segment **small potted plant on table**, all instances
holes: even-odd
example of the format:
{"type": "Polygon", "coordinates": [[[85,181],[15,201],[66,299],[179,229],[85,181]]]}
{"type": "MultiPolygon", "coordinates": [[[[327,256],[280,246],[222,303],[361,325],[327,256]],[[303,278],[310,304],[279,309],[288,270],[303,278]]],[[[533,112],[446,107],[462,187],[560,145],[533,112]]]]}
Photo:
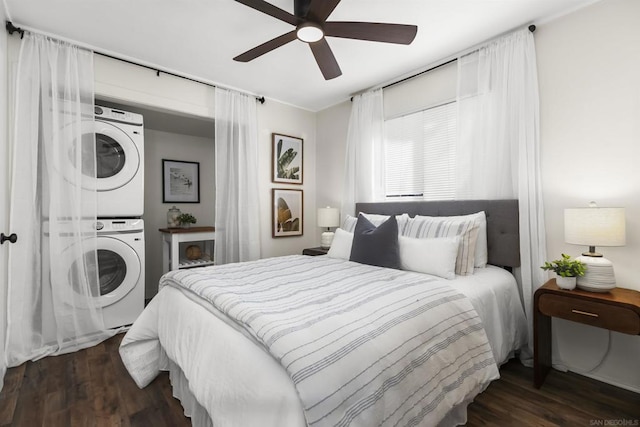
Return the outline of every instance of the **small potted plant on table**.
{"type": "Polygon", "coordinates": [[[185,228],[189,228],[191,224],[195,224],[197,221],[195,217],[189,213],[183,213],[179,215],[177,219],[181,226],[181,227],[185,228]]]}
{"type": "Polygon", "coordinates": [[[541,268],[544,270],[550,270],[557,274],[556,283],[562,289],[573,290],[576,285],[576,278],[579,276],[584,276],[585,272],[585,266],[580,260],[572,260],[570,256],[562,253],[562,258],[551,262],[546,262],[541,268]]]}

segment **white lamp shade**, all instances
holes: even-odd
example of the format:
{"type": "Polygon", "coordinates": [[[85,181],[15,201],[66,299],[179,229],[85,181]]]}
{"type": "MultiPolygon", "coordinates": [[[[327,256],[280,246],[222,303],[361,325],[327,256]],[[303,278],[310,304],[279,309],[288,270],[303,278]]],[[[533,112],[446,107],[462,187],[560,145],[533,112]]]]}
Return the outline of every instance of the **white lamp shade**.
{"type": "Polygon", "coordinates": [[[317,223],[318,227],[328,228],[333,227],[339,227],[339,210],[336,208],[327,207],[325,208],[319,208],[317,212],[317,223]]]}
{"type": "Polygon", "coordinates": [[[583,208],[569,208],[564,211],[565,243],[590,246],[624,246],[626,242],[625,217],[625,208],[610,208],[587,207],[583,208]]]}
{"type": "Polygon", "coordinates": [[[606,292],[614,288],[616,284],[613,263],[594,251],[596,246],[622,246],[626,244],[625,216],[625,208],[597,208],[593,202],[591,207],[565,209],[565,242],[572,244],[590,246],[590,251],[575,259],[585,264],[585,275],[577,278],[577,286],[581,289],[594,292],[606,292]]]}

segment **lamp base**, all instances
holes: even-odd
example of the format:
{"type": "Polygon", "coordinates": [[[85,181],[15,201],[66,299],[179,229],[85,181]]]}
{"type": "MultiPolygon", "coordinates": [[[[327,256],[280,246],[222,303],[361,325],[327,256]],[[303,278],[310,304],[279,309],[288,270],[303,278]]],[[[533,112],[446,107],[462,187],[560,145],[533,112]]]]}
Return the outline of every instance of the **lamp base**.
{"type": "Polygon", "coordinates": [[[578,260],[585,264],[586,268],[585,275],[577,278],[577,287],[583,290],[593,292],[607,292],[616,287],[615,277],[612,262],[603,257],[591,256],[580,256],[575,259],[578,260]]]}
{"type": "Polygon", "coordinates": [[[332,241],[334,237],[334,232],[328,231],[322,233],[321,238],[321,247],[324,249],[328,249],[331,247],[332,241]]]}

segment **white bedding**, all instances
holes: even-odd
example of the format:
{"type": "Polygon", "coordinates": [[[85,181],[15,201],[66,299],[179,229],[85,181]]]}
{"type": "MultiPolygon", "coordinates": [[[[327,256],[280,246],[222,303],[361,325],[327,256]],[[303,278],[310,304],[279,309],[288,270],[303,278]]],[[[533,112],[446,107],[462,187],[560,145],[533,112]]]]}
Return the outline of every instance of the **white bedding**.
{"type": "Polygon", "coordinates": [[[469,298],[483,322],[485,330],[494,354],[494,358],[499,366],[507,361],[515,350],[519,349],[527,343],[527,324],[518,290],[518,286],[513,275],[504,269],[489,264],[485,268],[476,268],[473,275],[465,276],[456,276],[456,280],[452,280],[448,283],[469,298]]]}
{"type": "MultiPolygon", "coordinates": [[[[181,368],[176,374],[182,386],[178,394],[184,400],[196,401],[195,405],[184,405],[196,423],[230,426],[302,426],[306,424],[296,389],[282,366],[269,354],[244,330],[188,291],[166,286],[150,304],[123,340],[120,352],[129,371],[136,371],[135,380],[141,388],[154,378],[159,370],[177,370],[173,362],[181,368]]],[[[522,344],[526,329],[515,282],[509,273],[500,268],[476,269],[476,274],[446,282],[469,297],[485,326],[491,347],[498,363],[503,362],[508,355],[522,344]]],[[[446,419],[448,423],[464,422],[467,400],[446,419]]],[[[473,392],[471,398],[483,390],[484,386],[473,392]]]]}

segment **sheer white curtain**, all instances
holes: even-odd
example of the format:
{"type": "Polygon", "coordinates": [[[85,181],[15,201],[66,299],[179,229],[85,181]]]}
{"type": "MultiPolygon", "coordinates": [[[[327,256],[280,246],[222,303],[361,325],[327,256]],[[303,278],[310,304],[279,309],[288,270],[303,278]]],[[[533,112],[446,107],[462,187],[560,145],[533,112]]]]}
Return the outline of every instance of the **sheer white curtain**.
{"type": "Polygon", "coordinates": [[[519,206],[521,265],[520,274],[524,306],[529,323],[529,348],[532,350],[533,292],[545,282],[545,275],[539,267],[546,258],[545,230],[540,171],[539,134],[539,105],[536,61],[533,34],[526,29],[511,34],[490,43],[473,53],[458,59],[458,134],[457,198],[487,199],[518,198],[519,206]]]}
{"type": "Polygon", "coordinates": [[[112,335],[113,331],[105,331],[101,310],[95,303],[94,297],[100,295],[97,264],[96,233],[93,227],[96,219],[95,158],[95,138],[92,133],[82,135],[83,122],[93,120],[93,58],[91,52],[35,34],[25,33],[20,52],[16,81],[11,188],[10,229],[18,234],[18,243],[9,246],[9,271],[6,351],[8,365],[13,366],[51,354],[60,354],[91,346],[112,335]]]}
{"type": "Polygon", "coordinates": [[[383,132],[384,128],[383,99],[382,88],[353,97],[352,107],[348,129],[345,172],[341,210],[342,220],[348,215],[355,215],[355,202],[371,202],[384,200],[385,192],[384,169],[385,171],[383,132]]]}
{"type": "Polygon", "coordinates": [[[215,128],[216,196],[216,220],[215,263],[220,264],[260,259],[258,167],[257,111],[255,97],[228,90],[215,88],[215,109],[216,115],[215,128]]]}
{"type": "MultiPolygon", "coordinates": [[[[9,171],[9,149],[7,127],[7,107],[8,103],[7,66],[8,62],[7,53],[8,32],[0,32],[0,94],[5,94],[0,96],[0,169],[4,171],[0,175],[0,200],[8,200],[9,196],[8,180],[7,171],[9,171]]],[[[4,384],[4,377],[7,370],[4,344],[6,336],[6,299],[8,262],[7,264],[8,253],[0,246],[0,392],[4,384]]],[[[8,229],[8,207],[5,203],[0,209],[0,229],[8,229]]],[[[5,20],[5,14],[4,9],[0,7],[0,22],[5,20]]],[[[8,246],[7,243],[1,246],[8,246]]]]}

